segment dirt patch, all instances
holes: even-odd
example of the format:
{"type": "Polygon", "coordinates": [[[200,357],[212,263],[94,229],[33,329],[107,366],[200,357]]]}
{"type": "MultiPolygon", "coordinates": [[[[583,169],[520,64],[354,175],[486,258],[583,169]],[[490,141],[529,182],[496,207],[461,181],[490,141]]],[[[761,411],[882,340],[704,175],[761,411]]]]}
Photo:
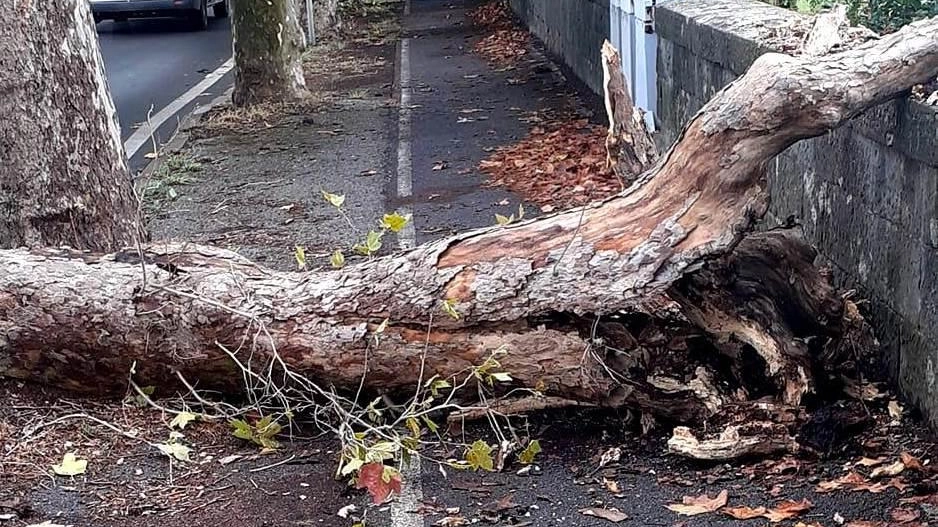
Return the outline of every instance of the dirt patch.
{"type": "Polygon", "coordinates": [[[62,392],[0,380],[0,398],[6,403],[0,407],[0,517],[31,524],[54,518],[56,523],[86,526],[212,526],[231,521],[243,525],[276,525],[331,524],[337,511],[348,504],[362,503],[358,496],[349,496],[346,484],[334,480],[335,446],[328,440],[285,441],[280,450],[263,455],[257,447],[233,437],[227,422],[197,420],[181,430],[170,426],[173,416],[139,404],[132,396],[121,403],[72,398],[62,392]],[[191,463],[174,462],[152,445],[165,444],[172,433],[181,433],[179,441],[191,448],[191,463]],[[84,473],[73,476],[56,476],[50,468],[60,463],[67,452],[88,463],[84,473]]]}

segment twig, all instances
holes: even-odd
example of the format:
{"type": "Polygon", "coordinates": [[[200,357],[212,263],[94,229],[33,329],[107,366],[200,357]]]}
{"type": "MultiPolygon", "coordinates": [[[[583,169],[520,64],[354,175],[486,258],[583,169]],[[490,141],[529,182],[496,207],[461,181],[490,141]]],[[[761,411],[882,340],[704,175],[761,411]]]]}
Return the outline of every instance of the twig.
{"type": "Polygon", "coordinates": [[[588,208],[591,197],[589,193],[587,196],[587,203],[581,209],[577,225],[569,242],[565,246],[561,254],[556,261],[552,272],[553,276],[557,276],[560,263],[574,242],[581,228],[585,214],[585,210],[588,208]]]}
{"type": "Polygon", "coordinates": [[[260,467],[257,467],[249,470],[249,472],[254,473],[259,472],[273,468],[282,465],[286,464],[290,462],[297,457],[294,454],[289,457],[275,463],[260,467]]]}

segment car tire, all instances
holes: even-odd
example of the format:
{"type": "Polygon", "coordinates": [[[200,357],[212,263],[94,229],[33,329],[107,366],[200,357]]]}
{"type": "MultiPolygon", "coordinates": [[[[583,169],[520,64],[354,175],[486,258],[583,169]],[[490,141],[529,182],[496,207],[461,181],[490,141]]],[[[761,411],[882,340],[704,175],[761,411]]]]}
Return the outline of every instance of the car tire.
{"type": "Polygon", "coordinates": [[[193,30],[199,31],[206,30],[209,24],[208,17],[208,13],[207,0],[202,0],[200,8],[190,15],[190,25],[193,30]]]}
{"type": "Polygon", "coordinates": [[[229,16],[229,11],[228,0],[222,0],[213,6],[213,10],[214,16],[219,18],[223,18],[229,16]]]}

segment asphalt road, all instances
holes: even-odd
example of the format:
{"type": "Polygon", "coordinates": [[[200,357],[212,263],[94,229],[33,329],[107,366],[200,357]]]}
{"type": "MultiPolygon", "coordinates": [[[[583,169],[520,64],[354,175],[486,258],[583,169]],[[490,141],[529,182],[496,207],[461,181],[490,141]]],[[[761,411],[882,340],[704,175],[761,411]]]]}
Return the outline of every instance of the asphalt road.
{"type": "MultiPolygon", "coordinates": [[[[230,25],[227,18],[210,17],[210,28],[206,31],[193,31],[188,29],[183,21],[170,19],[143,19],[120,23],[105,21],[97,25],[99,39],[111,91],[117,110],[124,141],[128,139],[141,124],[146,122],[148,111],[154,115],[181,96],[231,57],[232,49],[230,25]]],[[[209,102],[231,85],[233,75],[229,73],[165,121],[155,134],[159,141],[168,141],[178,124],[197,104],[209,102]]],[[[152,149],[147,146],[139,150],[130,160],[132,170],[140,169],[146,163],[145,153],[152,149]]]]}

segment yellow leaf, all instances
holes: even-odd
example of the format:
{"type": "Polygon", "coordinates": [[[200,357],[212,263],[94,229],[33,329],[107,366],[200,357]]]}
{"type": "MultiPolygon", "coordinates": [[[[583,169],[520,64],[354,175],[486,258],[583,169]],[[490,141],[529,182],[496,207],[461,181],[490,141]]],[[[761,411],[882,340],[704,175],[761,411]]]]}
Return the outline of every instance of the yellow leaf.
{"type": "Polygon", "coordinates": [[[74,453],[65,453],[61,463],[52,467],[55,474],[62,476],[77,476],[86,472],[88,461],[83,459],[78,459],[74,453]]]}
{"type": "Polygon", "coordinates": [[[333,267],[337,269],[343,267],[345,263],[345,259],[344,255],[340,250],[336,250],[330,258],[330,262],[333,267]]]}
{"type": "Polygon", "coordinates": [[[296,246],[294,256],[300,270],[305,269],[307,264],[306,260],[305,249],[300,246],[296,246]]]}
{"type": "Polygon", "coordinates": [[[499,214],[495,214],[495,217],[497,224],[502,226],[507,225],[514,221],[514,215],[507,217],[503,215],[499,214]]]}
{"type": "Polygon", "coordinates": [[[175,416],[170,423],[170,428],[175,428],[184,429],[190,422],[195,421],[199,415],[188,412],[181,412],[175,416]]]}
{"type": "Polygon", "coordinates": [[[443,303],[443,309],[449,316],[455,320],[458,320],[462,317],[456,308],[456,302],[452,300],[444,300],[443,303]]]}
{"type": "Polygon", "coordinates": [[[322,190],[322,194],[325,200],[337,208],[341,208],[345,201],[345,196],[343,195],[335,194],[327,192],[324,190],[322,190]]]}
{"type": "Polygon", "coordinates": [[[409,216],[403,216],[397,213],[385,214],[381,221],[381,226],[395,233],[399,232],[405,227],[409,221],[409,216]]]}
{"type": "Polygon", "coordinates": [[[527,465],[533,463],[534,459],[537,454],[541,452],[541,447],[538,440],[532,440],[527,446],[519,455],[519,461],[523,464],[527,465]]]}
{"type": "Polygon", "coordinates": [[[492,449],[488,444],[481,440],[476,440],[465,453],[465,460],[472,469],[479,470],[493,471],[494,467],[494,461],[491,455],[492,449]]]}

